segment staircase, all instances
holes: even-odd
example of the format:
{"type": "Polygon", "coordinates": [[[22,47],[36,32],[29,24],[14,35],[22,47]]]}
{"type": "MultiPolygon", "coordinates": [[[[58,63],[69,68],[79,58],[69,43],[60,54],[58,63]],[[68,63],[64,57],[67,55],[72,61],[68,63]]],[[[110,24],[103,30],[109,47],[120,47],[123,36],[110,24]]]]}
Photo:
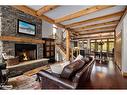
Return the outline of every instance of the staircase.
{"type": "MultiPolygon", "coordinates": [[[[60,38],[56,33],[55,37],[56,41],[55,48],[56,46],[56,50],[59,54],[60,52],[60,56],[61,54],[63,58],[61,59],[64,59],[59,61],[61,61],[66,60],[66,37],[61,36],[60,38]]],[[[72,58],[72,52],[70,47],[70,58],[72,58]]],[[[62,34],[63,36],[64,31],[62,34]]]]}
{"type": "Polygon", "coordinates": [[[61,45],[57,44],[56,43],[56,48],[59,53],[61,53],[61,54],[64,58],[62,59],[66,59],[66,51],[61,45]]]}
{"type": "MultiPolygon", "coordinates": [[[[66,59],[66,46],[65,46],[62,44],[56,44],[56,47],[59,51],[64,57],[65,61],[66,59]]],[[[70,47],[70,59],[72,56],[72,52],[70,47]]]]}

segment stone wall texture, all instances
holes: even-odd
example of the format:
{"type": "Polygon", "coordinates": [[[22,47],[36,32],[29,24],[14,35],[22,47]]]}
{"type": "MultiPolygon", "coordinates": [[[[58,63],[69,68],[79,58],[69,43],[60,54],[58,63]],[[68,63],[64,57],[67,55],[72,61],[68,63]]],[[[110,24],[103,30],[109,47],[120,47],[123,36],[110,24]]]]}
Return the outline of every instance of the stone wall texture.
{"type": "MultiPolygon", "coordinates": [[[[14,8],[15,7],[9,6],[0,6],[0,36],[9,36],[24,37],[32,38],[37,39],[42,39],[42,20],[30,15],[23,12],[14,8]],[[18,19],[21,20],[31,23],[36,25],[36,34],[37,35],[33,36],[22,34],[17,33],[18,25],[18,19]]],[[[10,53],[11,55],[15,56],[15,44],[18,42],[4,41],[0,41],[0,56],[2,52],[8,52],[6,51],[11,50],[10,53]]],[[[37,57],[38,59],[43,58],[43,44],[37,44],[37,57]]],[[[2,59],[1,55],[0,57],[0,61],[2,59]]],[[[31,43],[27,43],[25,44],[29,44],[31,43]]]]}

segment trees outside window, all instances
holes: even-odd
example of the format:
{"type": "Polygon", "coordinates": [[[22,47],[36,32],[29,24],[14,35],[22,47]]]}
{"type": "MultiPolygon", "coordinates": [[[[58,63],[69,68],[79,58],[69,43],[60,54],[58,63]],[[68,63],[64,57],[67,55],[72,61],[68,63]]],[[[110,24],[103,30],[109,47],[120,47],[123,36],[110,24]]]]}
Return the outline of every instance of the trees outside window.
{"type": "MultiPolygon", "coordinates": [[[[102,42],[104,42],[103,46],[102,47],[102,52],[112,52],[112,51],[114,47],[114,39],[102,39],[102,42]]],[[[91,46],[90,44],[91,51],[95,51],[100,52],[101,50],[101,45],[99,45],[99,43],[101,40],[99,39],[97,40],[91,40],[91,46]]]]}

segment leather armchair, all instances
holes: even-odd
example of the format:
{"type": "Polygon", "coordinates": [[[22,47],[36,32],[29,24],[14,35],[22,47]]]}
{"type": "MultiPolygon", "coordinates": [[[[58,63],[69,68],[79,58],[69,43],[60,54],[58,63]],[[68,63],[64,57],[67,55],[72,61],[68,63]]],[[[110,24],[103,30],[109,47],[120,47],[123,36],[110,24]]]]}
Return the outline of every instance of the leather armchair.
{"type": "Polygon", "coordinates": [[[52,73],[50,69],[41,71],[38,73],[37,74],[38,77],[40,78],[42,86],[42,89],[80,89],[84,88],[84,85],[81,84],[86,84],[84,83],[90,80],[90,77],[94,61],[94,58],[91,58],[87,64],[86,64],[72,76],[71,75],[71,79],[66,79],[61,77],[61,75],[56,74],[52,73]]]}

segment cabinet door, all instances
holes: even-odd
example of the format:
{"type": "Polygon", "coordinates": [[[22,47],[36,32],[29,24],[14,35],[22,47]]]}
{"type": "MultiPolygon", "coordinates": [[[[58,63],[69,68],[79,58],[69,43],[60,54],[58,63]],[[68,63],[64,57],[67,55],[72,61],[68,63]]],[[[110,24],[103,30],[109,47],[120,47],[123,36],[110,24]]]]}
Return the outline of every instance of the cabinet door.
{"type": "Polygon", "coordinates": [[[50,52],[46,52],[46,57],[50,57],[50,52]]]}
{"type": "Polygon", "coordinates": [[[50,46],[47,46],[46,49],[46,51],[50,51],[50,46]]]}
{"type": "Polygon", "coordinates": [[[54,46],[51,46],[51,50],[53,51],[54,50],[54,46]]]}
{"type": "Polygon", "coordinates": [[[50,46],[50,41],[46,41],[46,46],[50,46]]]}
{"type": "Polygon", "coordinates": [[[54,51],[51,51],[51,56],[54,56],[54,51]]]}

